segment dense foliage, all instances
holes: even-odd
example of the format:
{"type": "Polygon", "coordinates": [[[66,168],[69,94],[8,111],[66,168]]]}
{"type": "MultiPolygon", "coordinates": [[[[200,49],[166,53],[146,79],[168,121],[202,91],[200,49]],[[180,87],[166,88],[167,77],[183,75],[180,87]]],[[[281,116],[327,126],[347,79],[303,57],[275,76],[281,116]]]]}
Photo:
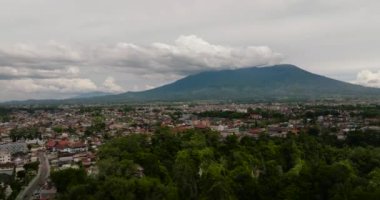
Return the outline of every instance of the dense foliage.
{"type": "MultiPolygon", "coordinates": [[[[51,177],[58,189],[60,199],[100,199],[104,200],[129,199],[289,199],[380,199],[380,148],[367,144],[365,139],[357,143],[347,142],[340,142],[329,136],[317,137],[303,134],[286,138],[270,138],[264,135],[257,140],[249,137],[239,138],[233,135],[226,138],[221,138],[218,133],[207,130],[190,130],[184,133],[176,134],[167,129],[163,129],[151,136],[135,134],[111,140],[102,147],[98,155],[99,174],[95,176],[86,176],[83,169],[72,169],[53,172],[51,177]]],[[[360,137],[352,136],[360,140],[360,137]]]]}
{"type": "Polygon", "coordinates": [[[15,128],[10,131],[10,137],[14,142],[21,139],[40,139],[42,138],[42,134],[41,133],[38,129],[37,127],[24,127],[20,128],[15,128]]]}
{"type": "Polygon", "coordinates": [[[27,186],[31,180],[35,177],[38,171],[39,161],[35,162],[28,163],[23,166],[23,170],[18,171],[17,174],[15,171],[13,175],[4,174],[0,174],[0,182],[3,184],[0,184],[0,199],[6,199],[11,200],[12,199],[16,199],[17,196],[25,186],[27,186]],[[6,189],[9,185],[11,189],[9,196],[6,198],[6,189]]]}
{"type": "Polygon", "coordinates": [[[203,117],[216,117],[220,118],[237,119],[246,118],[250,115],[248,113],[244,113],[231,111],[206,111],[198,114],[198,116],[203,117]]]}
{"type": "Polygon", "coordinates": [[[0,107],[0,123],[5,122],[6,122],[10,121],[10,117],[9,115],[11,111],[11,110],[7,108],[0,107]]]}

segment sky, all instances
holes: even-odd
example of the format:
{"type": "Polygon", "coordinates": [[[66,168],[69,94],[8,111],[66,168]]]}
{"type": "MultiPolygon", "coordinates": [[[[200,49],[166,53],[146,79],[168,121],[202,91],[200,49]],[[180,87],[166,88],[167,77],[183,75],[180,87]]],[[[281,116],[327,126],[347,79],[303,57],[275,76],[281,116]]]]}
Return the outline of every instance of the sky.
{"type": "Polygon", "coordinates": [[[269,65],[285,63],[293,64],[311,72],[348,82],[380,88],[380,1],[376,0],[230,0],[162,0],[158,1],[146,0],[64,0],[1,0],[0,13],[0,101],[32,99],[47,99],[66,98],[97,91],[116,93],[149,89],[172,82],[188,75],[205,71],[269,65]]]}

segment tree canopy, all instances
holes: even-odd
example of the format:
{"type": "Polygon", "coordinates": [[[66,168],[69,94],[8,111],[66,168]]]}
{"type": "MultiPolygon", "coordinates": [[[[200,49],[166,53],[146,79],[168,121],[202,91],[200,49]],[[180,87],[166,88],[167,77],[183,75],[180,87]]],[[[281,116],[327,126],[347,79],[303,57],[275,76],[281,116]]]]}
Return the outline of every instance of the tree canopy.
{"type": "Polygon", "coordinates": [[[86,176],[82,169],[70,169],[52,173],[52,180],[57,186],[59,192],[58,199],[102,199],[106,200],[131,199],[258,199],[266,200],[273,199],[313,199],[317,200],[328,199],[380,199],[380,148],[372,144],[364,145],[356,145],[349,141],[341,143],[328,141],[323,138],[305,134],[283,138],[270,138],[264,136],[258,139],[247,137],[239,138],[234,135],[223,138],[216,132],[208,130],[189,130],[183,133],[176,133],[168,129],[162,129],[151,135],[133,134],[123,137],[113,139],[102,146],[98,154],[99,159],[98,164],[99,172],[97,176],[86,176]]]}

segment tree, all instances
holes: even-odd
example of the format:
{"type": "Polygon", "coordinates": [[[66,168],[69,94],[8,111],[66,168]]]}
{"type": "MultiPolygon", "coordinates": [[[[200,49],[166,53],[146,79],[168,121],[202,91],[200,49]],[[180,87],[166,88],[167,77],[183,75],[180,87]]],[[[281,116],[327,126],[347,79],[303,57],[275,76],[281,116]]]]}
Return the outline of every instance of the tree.
{"type": "Polygon", "coordinates": [[[32,171],[30,170],[34,171],[38,171],[38,168],[40,163],[37,161],[35,162],[33,162],[25,164],[23,167],[25,170],[26,171],[32,171]]]}
{"type": "Polygon", "coordinates": [[[197,178],[198,168],[196,164],[191,155],[190,151],[186,150],[183,150],[178,152],[176,157],[173,172],[174,170],[173,174],[175,182],[179,187],[179,189],[180,197],[184,199],[195,199],[198,197],[198,193],[197,178]]]}
{"type": "Polygon", "coordinates": [[[63,193],[67,191],[69,187],[86,183],[87,179],[87,177],[86,172],[82,169],[70,169],[72,168],[64,170],[58,171],[53,171],[51,174],[51,178],[54,183],[56,187],[58,192],[62,192],[63,193]]]}
{"type": "Polygon", "coordinates": [[[24,179],[26,174],[25,171],[26,170],[22,170],[17,172],[17,177],[21,179],[24,179]]]}
{"type": "Polygon", "coordinates": [[[193,129],[180,133],[176,133],[172,130],[166,128],[158,130],[154,135],[131,134],[127,136],[111,139],[98,150],[98,162],[99,176],[87,177],[83,169],[70,169],[52,172],[51,177],[58,189],[60,199],[201,199],[260,199],[264,200],[275,199],[300,200],[307,199],[379,199],[380,195],[379,184],[380,148],[369,145],[356,145],[350,141],[338,143],[323,137],[317,137],[304,133],[286,138],[273,138],[263,135],[258,139],[246,137],[240,138],[235,135],[223,138],[217,133],[210,130],[193,129]]]}

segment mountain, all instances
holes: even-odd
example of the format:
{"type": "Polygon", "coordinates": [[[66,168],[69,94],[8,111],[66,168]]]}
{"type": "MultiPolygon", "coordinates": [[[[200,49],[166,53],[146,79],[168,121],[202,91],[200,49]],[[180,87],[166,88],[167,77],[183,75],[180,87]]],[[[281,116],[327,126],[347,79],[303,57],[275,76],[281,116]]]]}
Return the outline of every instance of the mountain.
{"type": "Polygon", "coordinates": [[[116,95],[110,95],[97,97],[73,99],[69,99],[57,101],[45,100],[37,100],[27,101],[34,104],[59,103],[124,103],[162,101],[194,101],[198,100],[215,101],[256,101],[279,100],[318,100],[336,98],[340,99],[344,98],[367,99],[380,99],[380,89],[361,86],[336,80],[316,74],[311,73],[293,65],[284,64],[264,67],[253,67],[230,70],[212,71],[191,75],[166,85],[149,90],[138,92],[129,92],[116,95]]]}
{"type": "Polygon", "coordinates": [[[140,92],[130,92],[109,97],[109,100],[121,100],[123,99],[133,101],[172,101],[195,100],[257,100],[280,99],[310,99],[341,98],[380,97],[380,89],[365,87],[348,83],[311,73],[293,65],[276,65],[265,67],[254,67],[231,70],[211,71],[188,76],[173,83],[149,90],[140,92]]]}

